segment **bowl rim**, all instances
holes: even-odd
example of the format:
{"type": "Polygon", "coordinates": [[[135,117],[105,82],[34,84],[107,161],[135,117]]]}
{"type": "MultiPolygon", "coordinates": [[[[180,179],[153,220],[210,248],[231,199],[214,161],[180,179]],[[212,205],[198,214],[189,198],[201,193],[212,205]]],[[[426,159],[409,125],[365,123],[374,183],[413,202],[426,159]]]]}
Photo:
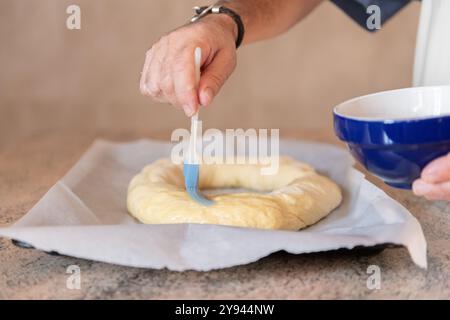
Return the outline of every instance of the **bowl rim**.
{"type": "Polygon", "coordinates": [[[343,105],[348,104],[361,99],[365,99],[374,96],[388,93],[392,93],[404,91],[415,90],[423,90],[446,89],[450,90],[450,85],[438,85],[434,86],[427,86],[407,87],[395,89],[376,92],[360,96],[355,97],[344,101],[336,105],[333,109],[333,115],[345,119],[350,119],[354,121],[365,122],[389,123],[404,122],[411,122],[424,120],[439,119],[450,117],[450,113],[445,113],[441,115],[429,116],[421,116],[402,118],[384,118],[386,119],[377,118],[349,116],[341,113],[336,110],[343,105]]]}

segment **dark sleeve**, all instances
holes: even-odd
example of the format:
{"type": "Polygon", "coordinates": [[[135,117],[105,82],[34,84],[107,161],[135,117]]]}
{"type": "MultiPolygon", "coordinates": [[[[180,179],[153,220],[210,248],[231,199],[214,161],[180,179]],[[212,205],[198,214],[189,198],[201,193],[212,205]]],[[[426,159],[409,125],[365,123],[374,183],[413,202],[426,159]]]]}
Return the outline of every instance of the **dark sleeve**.
{"type": "Polygon", "coordinates": [[[375,30],[371,30],[367,28],[366,22],[369,16],[372,15],[366,12],[367,7],[371,5],[376,5],[380,7],[381,15],[381,24],[385,23],[388,19],[394,15],[404,7],[411,1],[409,0],[330,0],[361,26],[369,31],[377,31],[375,30]]]}

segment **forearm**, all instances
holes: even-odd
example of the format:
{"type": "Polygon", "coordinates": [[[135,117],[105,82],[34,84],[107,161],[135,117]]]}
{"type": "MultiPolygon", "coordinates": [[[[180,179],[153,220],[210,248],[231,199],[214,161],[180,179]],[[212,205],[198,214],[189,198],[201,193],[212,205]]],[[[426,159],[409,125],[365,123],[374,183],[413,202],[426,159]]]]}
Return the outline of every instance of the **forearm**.
{"type": "Polygon", "coordinates": [[[323,0],[222,0],[218,2],[235,11],[240,15],[245,27],[245,35],[243,43],[249,43],[277,36],[287,30],[308,15],[314,8],[320,4],[323,0]]]}

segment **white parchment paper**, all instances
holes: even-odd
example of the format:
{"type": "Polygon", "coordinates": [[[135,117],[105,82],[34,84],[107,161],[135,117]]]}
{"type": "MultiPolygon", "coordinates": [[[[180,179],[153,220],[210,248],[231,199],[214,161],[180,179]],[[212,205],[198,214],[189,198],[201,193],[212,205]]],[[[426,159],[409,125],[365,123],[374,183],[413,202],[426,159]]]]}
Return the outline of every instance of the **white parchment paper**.
{"type": "Polygon", "coordinates": [[[300,231],[273,231],[213,225],[188,224],[168,225],[144,225],[139,223],[127,213],[126,204],[127,187],[130,179],[146,165],[159,158],[169,156],[172,145],[156,141],[144,140],[128,143],[114,143],[100,140],[95,142],[72,169],[46,193],[42,199],[22,218],[10,227],[0,228],[0,236],[23,241],[39,249],[76,257],[129,266],[152,268],[166,268],[179,271],[190,269],[203,271],[250,263],[279,250],[297,254],[390,243],[406,246],[413,261],[422,268],[426,268],[426,243],[420,224],[406,209],[364,178],[363,174],[353,168],[353,161],[346,151],[330,145],[289,140],[280,142],[280,154],[285,154],[312,165],[319,171],[335,180],[343,190],[345,199],[339,208],[315,225],[300,231]]]}

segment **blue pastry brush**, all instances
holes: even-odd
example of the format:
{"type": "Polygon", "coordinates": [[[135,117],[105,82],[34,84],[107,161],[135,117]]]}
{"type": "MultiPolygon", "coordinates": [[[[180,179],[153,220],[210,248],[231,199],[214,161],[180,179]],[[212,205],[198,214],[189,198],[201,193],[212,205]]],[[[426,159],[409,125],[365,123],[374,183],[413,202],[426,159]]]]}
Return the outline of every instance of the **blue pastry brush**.
{"type": "MultiPolygon", "coordinates": [[[[198,112],[191,117],[191,132],[187,154],[185,155],[184,166],[183,170],[184,174],[185,184],[186,190],[190,197],[197,202],[205,206],[211,205],[215,202],[206,198],[200,193],[198,189],[199,179],[199,170],[200,165],[199,158],[197,152],[198,121],[198,112]]],[[[195,67],[197,87],[200,79],[201,55],[201,48],[197,47],[195,50],[195,67]]]]}

